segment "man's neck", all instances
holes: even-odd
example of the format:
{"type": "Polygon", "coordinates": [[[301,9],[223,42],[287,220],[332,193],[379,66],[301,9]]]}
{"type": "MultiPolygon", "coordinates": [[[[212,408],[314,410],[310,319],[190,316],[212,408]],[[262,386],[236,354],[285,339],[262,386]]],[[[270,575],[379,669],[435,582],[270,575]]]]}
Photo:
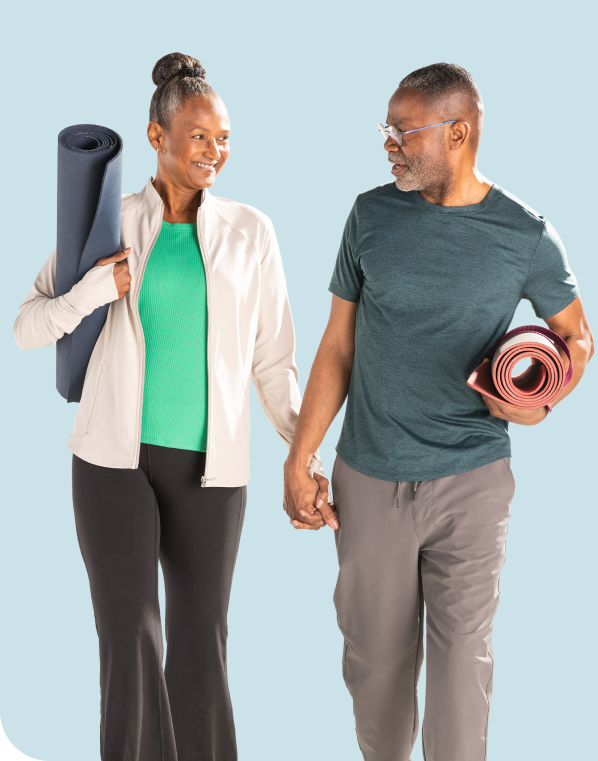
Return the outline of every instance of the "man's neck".
{"type": "Polygon", "coordinates": [[[420,195],[426,200],[437,205],[448,206],[467,206],[479,203],[484,199],[492,187],[492,183],[479,172],[474,166],[466,172],[453,174],[438,186],[430,187],[420,191],[420,195]]]}

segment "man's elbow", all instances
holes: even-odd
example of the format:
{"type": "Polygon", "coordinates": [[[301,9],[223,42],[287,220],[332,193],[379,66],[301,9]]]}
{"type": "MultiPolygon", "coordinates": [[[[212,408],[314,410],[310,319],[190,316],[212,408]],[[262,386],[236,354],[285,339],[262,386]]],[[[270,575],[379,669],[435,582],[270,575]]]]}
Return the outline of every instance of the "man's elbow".
{"type": "Polygon", "coordinates": [[[355,349],[354,343],[345,342],[347,343],[336,343],[333,350],[334,364],[338,370],[344,373],[351,373],[354,361],[355,349]]]}
{"type": "Polygon", "coordinates": [[[587,358],[588,363],[593,356],[595,348],[594,340],[592,332],[589,327],[586,327],[584,338],[584,343],[586,344],[588,353],[587,358]]]}

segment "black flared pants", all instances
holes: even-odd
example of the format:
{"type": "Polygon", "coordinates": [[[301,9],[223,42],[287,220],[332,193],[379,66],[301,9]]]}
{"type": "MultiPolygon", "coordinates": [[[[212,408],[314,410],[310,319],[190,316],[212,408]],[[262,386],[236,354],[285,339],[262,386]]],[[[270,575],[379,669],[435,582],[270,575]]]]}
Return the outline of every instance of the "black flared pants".
{"type": "Polygon", "coordinates": [[[233,716],[227,681],[226,654],[228,601],[245,509],[246,488],[200,487],[205,465],[205,453],[142,444],[138,469],[116,469],[97,466],[73,456],[73,498],[78,539],[89,578],[100,651],[101,718],[100,735],[101,761],[237,761],[233,716]],[[158,598],[158,562],[162,564],[166,595],[165,624],[167,651],[164,669],[161,621],[158,598]]]}

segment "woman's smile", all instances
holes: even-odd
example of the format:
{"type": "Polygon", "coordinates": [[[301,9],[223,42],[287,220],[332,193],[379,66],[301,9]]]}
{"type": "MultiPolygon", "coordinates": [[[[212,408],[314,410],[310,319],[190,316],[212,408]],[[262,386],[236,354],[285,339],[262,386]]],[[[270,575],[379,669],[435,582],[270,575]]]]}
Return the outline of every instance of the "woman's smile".
{"type": "Polygon", "coordinates": [[[214,172],[217,162],[211,163],[205,163],[191,160],[191,163],[205,173],[210,174],[214,172]]]}

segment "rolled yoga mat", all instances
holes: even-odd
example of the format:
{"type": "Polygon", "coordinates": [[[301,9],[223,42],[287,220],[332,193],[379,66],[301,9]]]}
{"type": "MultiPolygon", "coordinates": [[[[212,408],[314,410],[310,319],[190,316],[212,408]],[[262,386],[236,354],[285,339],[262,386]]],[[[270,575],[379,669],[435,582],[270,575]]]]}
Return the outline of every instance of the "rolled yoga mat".
{"type": "MultiPolygon", "coordinates": [[[[55,297],[65,294],[94,266],[98,259],[112,255],[120,250],[120,226],[122,171],[122,139],[115,131],[101,126],[84,124],[69,127],[61,131],[58,137],[58,216],[55,297]]],[[[56,388],[69,403],[80,401],[87,366],[97,340],[106,321],[109,305],[105,305],[86,316],[75,330],[57,341],[56,388]]]]}
{"type": "Polygon", "coordinates": [[[468,380],[467,384],[486,396],[508,405],[522,409],[534,409],[551,405],[571,379],[573,371],[569,349],[566,343],[560,336],[549,329],[534,325],[529,325],[512,330],[505,335],[491,353],[489,359],[476,368],[468,380]],[[531,364],[523,373],[512,377],[512,371],[518,362],[527,358],[531,359],[531,364]],[[558,345],[569,359],[569,367],[566,374],[563,362],[557,350],[558,345]]]}

